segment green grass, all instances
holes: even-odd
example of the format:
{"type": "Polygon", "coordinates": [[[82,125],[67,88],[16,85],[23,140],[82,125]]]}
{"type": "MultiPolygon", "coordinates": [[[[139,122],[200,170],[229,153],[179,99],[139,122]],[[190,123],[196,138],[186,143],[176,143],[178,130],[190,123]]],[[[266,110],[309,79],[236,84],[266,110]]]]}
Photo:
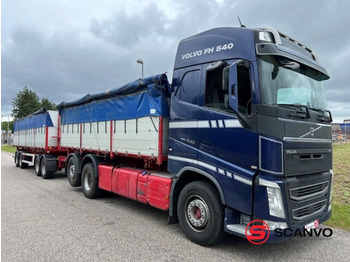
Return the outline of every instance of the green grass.
{"type": "Polygon", "coordinates": [[[12,153],[15,153],[16,151],[16,147],[14,147],[10,145],[2,145],[1,148],[1,150],[12,153]]]}
{"type": "Polygon", "coordinates": [[[330,226],[344,229],[350,231],[350,205],[348,204],[343,204],[333,203],[332,206],[332,215],[330,219],[324,224],[326,224],[330,226]]]}
{"type": "Polygon", "coordinates": [[[334,173],[332,195],[332,218],[324,224],[334,227],[342,228],[350,231],[350,143],[341,143],[339,144],[333,144],[333,169],[334,173]]]}

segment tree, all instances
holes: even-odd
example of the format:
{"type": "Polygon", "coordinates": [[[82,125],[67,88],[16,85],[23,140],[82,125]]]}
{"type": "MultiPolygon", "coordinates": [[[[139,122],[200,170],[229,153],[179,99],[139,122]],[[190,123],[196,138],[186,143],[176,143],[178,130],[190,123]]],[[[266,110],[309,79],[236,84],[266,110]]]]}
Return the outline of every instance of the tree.
{"type": "Polygon", "coordinates": [[[30,90],[25,86],[24,86],[23,90],[19,92],[13,100],[12,103],[13,107],[12,112],[14,119],[17,119],[22,118],[31,114],[39,110],[44,107],[48,110],[56,110],[56,106],[54,102],[51,101],[47,98],[42,98],[40,102],[38,95],[34,92],[30,90]]]}
{"type": "Polygon", "coordinates": [[[9,124],[6,120],[2,119],[3,121],[1,123],[1,130],[3,130],[7,131],[8,126],[9,127],[9,131],[12,131],[13,129],[13,121],[9,121],[9,124]]]}
{"type": "Polygon", "coordinates": [[[52,103],[48,98],[42,98],[41,103],[41,108],[46,108],[48,110],[56,110],[56,105],[53,101],[52,103]]]}
{"type": "Polygon", "coordinates": [[[17,119],[22,118],[29,115],[33,113],[41,108],[38,95],[34,92],[30,90],[25,86],[24,86],[23,90],[19,92],[12,102],[13,107],[12,112],[14,119],[17,119]]]}

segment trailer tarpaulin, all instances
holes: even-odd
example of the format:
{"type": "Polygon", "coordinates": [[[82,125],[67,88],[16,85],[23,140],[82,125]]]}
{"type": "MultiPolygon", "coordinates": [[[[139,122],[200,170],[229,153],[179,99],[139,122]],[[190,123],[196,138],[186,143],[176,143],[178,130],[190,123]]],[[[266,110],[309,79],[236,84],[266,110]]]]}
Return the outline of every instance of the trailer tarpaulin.
{"type": "Polygon", "coordinates": [[[151,77],[140,79],[120,87],[94,94],[89,94],[77,100],[70,102],[64,102],[58,105],[61,116],[61,124],[70,124],[87,122],[91,122],[132,119],[148,116],[169,116],[169,101],[170,87],[165,73],[151,77]]]}
{"type": "Polygon", "coordinates": [[[16,131],[30,129],[42,127],[50,127],[54,126],[51,118],[49,113],[45,111],[45,113],[31,115],[27,117],[17,120],[14,123],[14,132],[16,131]]]}

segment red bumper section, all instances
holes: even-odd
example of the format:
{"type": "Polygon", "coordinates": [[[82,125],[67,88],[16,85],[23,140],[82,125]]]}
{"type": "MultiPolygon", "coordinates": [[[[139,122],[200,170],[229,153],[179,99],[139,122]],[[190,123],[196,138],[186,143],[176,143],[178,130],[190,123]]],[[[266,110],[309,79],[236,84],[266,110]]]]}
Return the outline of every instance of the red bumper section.
{"type": "Polygon", "coordinates": [[[99,165],[99,188],[103,189],[143,203],[148,204],[158,209],[167,210],[169,209],[169,199],[172,180],[171,178],[157,176],[156,173],[152,174],[152,171],[147,171],[139,169],[134,169],[126,167],[119,168],[111,166],[99,165]]]}

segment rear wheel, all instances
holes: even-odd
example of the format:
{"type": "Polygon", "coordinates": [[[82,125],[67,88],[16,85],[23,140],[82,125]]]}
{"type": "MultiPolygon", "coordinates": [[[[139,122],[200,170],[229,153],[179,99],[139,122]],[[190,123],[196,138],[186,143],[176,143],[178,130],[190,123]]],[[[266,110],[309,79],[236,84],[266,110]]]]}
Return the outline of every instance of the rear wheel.
{"type": "Polygon", "coordinates": [[[84,166],[81,179],[84,196],[91,199],[99,197],[101,193],[101,191],[98,186],[98,179],[95,175],[95,172],[92,164],[90,163],[89,163],[84,166]]]}
{"type": "Polygon", "coordinates": [[[74,157],[71,157],[68,162],[66,171],[67,173],[67,177],[69,182],[72,187],[76,187],[81,186],[81,176],[78,172],[78,164],[74,157]]]}
{"type": "Polygon", "coordinates": [[[34,168],[36,176],[41,176],[41,172],[40,163],[41,157],[40,155],[36,155],[35,157],[34,164],[34,168]]]}
{"type": "Polygon", "coordinates": [[[214,244],[222,240],[226,234],[224,231],[224,211],[217,191],[210,183],[203,181],[195,181],[185,186],[180,193],[178,200],[178,204],[177,209],[179,222],[184,232],[190,240],[200,245],[207,246],[214,244]]]}
{"type": "Polygon", "coordinates": [[[22,152],[20,152],[18,158],[19,158],[18,163],[20,168],[23,169],[28,167],[28,164],[23,162],[23,159],[24,157],[22,152]]]}
{"type": "Polygon", "coordinates": [[[52,172],[48,172],[47,169],[47,162],[46,157],[43,157],[40,162],[40,170],[42,178],[45,179],[51,178],[52,174],[52,172]]]}
{"type": "Polygon", "coordinates": [[[21,152],[17,151],[15,153],[14,162],[16,167],[19,167],[19,153],[21,152]]]}

